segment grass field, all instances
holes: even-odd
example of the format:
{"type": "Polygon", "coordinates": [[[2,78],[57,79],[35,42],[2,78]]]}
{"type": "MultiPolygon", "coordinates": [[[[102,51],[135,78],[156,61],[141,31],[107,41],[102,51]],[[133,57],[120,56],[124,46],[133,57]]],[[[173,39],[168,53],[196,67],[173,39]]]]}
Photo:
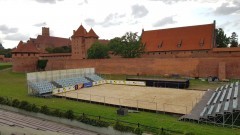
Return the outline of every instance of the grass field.
{"type": "Polygon", "coordinates": [[[12,66],[12,64],[10,63],[0,63],[0,70],[7,69],[7,68],[11,68],[12,66]]]}
{"type": "Polygon", "coordinates": [[[142,124],[156,127],[160,127],[183,131],[192,132],[196,135],[240,135],[240,129],[234,129],[219,127],[208,125],[201,125],[193,123],[184,122],[178,121],[177,117],[162,114],[148,113],[149,112],[132,113],[126,116],[122,117],[117,115],[116,112],[117,108],[100,105],[93,104],[73,101],[68,100],[64,99],[53,98],[49,99],[38,98],[27,95],[26,78],[25,73],[14,73],[9,70],[4,71],[0,72],[0,96],[4,96],[9,97],[16,99],[28,101],[35,104],[40,105],[46,105],[52,108],[57,108],[66,110],[70,109],[77,113],[83,113],[102,116],[115,119],[118,119],[130,122],[138,123],[142,124]]]}

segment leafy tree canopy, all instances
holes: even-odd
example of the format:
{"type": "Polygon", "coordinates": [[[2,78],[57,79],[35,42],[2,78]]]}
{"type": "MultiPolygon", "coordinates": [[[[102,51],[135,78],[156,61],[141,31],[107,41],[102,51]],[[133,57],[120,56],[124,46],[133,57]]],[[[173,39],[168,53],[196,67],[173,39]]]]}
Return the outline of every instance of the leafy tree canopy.
{"type": "Polygon", "coordinates": [[[231,46],[229,47],[238,47],[238,34],[237,36],[236,32],[233,32],[230,38],[230,42],[231,46]]]}
{"type": "Polygon", "coordinates": [[[140,57],[144,52],[145,46],[146,45],[142,44],[141,39],[137,34],[138,33],[127,32],[126,34],[121,37],[122,38],[117,37],[111,40],[110,39],[109,45],[110,49],[113,53],[115,55],[119,55],[125,58],[133,58],[140,57]]]}
{"type": "Polygon", "coordinates": [[[89,48],[87,52],[88,58],[89,59],[100,59],[109,58],[108,52],[109,50],[108,46],[104,44],[98,42],[94,42],[96,43],[93,43],[91,47],[89,48]]]}
{"type": "Polygon", "coordinates": [[[218,48],[221,48],[228,47],[229,41],[229,39],[224,32],[222,28],[218,28],[217,30],[216,28],[216,44],[218,48]]]}

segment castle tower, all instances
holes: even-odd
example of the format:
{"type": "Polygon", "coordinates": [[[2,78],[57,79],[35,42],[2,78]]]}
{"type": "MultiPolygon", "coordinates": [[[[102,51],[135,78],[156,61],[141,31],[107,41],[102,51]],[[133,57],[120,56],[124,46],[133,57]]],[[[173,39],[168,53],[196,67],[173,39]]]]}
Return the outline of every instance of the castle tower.
{"type": "Polygon", "coordinates": [[[42,27],[42,35],[45,36],[50,36],[49,28],[45,27],[42,27]]]}
{"type": "Polygon", "coordinates": [[[80,26],[76,31],[74,29],[71,42],[72,50],[72,58],[75,59],[84,59],[86,58],[85,43],[85,37],[87,33],[86,29],[81,25],[80,26]]]}
{"type": "Polygon", "coordinates": [[[32,42],[22,43],[24,42],[20,41],[17,47],[18,48],[13,49],[12,53],[13,65],[13,71],[16,72],[29,72],[36,71],[36,67],[38,59],[40,52],[32,42]]]}
{"type": "Polygon", "coordinates": [[[87,53],[87,50],[91,47],[93,43],[97,41],[99,37],[98,36],[94,31],[92,28],[91,28],[89,32],[87,33],[85,37],[86,37],[85,42],[85,50],[87,53]]]}

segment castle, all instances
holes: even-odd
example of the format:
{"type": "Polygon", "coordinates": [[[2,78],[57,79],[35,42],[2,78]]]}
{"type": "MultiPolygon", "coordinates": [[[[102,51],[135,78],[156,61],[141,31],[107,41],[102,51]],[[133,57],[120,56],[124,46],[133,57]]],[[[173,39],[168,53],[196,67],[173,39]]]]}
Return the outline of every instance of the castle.
{"type": "Polygon", "coordinates": [[[101,40],[92,28],[88,31],[81,25],[77,30],[73,30],[73,34],[70,39],[54,37],[50,36],[49,28],[42,28],[42,35],[40,35],[35,39],[30,38],[28,42],[24,43],[20,41],[16,49],[12,50],[13,62],[13,71],[18,72],[29,72],[36,71],[36,64],[39,59],[48,59],[46,70],[51,70],[75,68],[80,68],[95,67],[98,73],[111,74],[179,74],[183,76],[198,77],[218,76],[220,79],[231,78],[239,78],[240,74],[240,65],[238,61],[240,57],[240,48],[216,48],[215,21],[213,23],[209,24],[182,27],[156,30],[142,31],[142,41],[145,45],[145,54],[143,54],[141,58],[133,58],[131,59],[115,57],[113,56],[109,59],[93,60],[87,59],[87,51],[95,41],[107,44],[109,40],[101,40]],[[72,53],[53,54],[49,54],[43,51],[45,48],[50,46],[54,47],[65,46],[71,46],[72,50],[72,53]]]}

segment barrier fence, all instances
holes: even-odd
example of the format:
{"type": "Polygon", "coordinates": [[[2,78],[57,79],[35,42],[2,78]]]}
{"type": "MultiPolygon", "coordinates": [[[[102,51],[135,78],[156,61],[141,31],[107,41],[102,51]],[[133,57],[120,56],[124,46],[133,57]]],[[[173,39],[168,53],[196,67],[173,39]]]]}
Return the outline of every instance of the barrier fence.
{"type": "MultiPolygon", "coordinates": [[[[139,110],[146,110],[158,112],[169,113],[184,114],[188,114],[192,109],[194,105],[194,103],[191,104],[193,105],[188,106],[184,105],[180,105],[168,103],[153,102],[140,100],[127,99],[123,98],[111,97],[99,95],[90,94],[74,92],[75,91],[70,91],[72,92],[67,92],[56,94],[55,95],[55,96],[65,98],[71,99],[79,101],[83,101],[82,100],[86,101],[90,103],[100,103],[106,105],[111,105],[115,106],[122,107],[132,108],[138,111],[139,110]]],[[[198,101],[198,99],[196,99],[196,104],[198,101]]]]}

